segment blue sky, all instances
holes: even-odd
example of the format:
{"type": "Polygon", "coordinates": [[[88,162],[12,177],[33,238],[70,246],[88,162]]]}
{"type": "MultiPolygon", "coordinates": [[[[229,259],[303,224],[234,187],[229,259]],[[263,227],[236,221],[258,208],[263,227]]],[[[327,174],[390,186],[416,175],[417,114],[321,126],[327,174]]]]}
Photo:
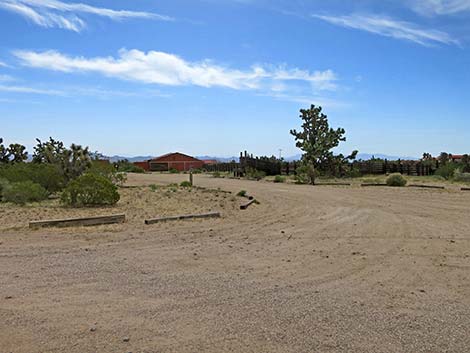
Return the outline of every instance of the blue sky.
{"type": "Polygon", "coordinates": [[[348,140],[338,150],[346,153],[353,149],[366,153],[419,156],[424,152],[468,153],[470,149],[470,0],[270,0],[138,0],[130,1],[0,0],[0,135],[8,142],[20,142],[31,148],[36,137],[43,139],[53,136],[68,143],[77,142],[106,154],[137,155],[157,155],[176,150],[196,155],[232,156],[245,149],[259,155],[298,154],[288,129],[299,127],[298,110],[311,104],[323,105],[332,125],[345,127],[348,140]]]}

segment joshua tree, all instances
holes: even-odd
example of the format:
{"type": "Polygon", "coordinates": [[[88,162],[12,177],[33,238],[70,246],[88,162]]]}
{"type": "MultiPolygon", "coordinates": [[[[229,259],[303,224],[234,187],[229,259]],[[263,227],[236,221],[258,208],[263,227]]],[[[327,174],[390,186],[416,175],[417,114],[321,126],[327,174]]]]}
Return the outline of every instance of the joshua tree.
{"type": "MultiPolygon", "coordinates": [[[[301,131],[291,130],[290,132],[295,138],[296,146],[301,149],[304,153],[302,157],[303,162],[306,164],[311,185],[315,185],[316,169],[322,164],[326,164],[332,160],[339,159],[333,155],[332,149],[338,146],[341,141],[347,141],[344,136],[345,132],[344,128],[333,129],[329,127],[328,119],[326,115],[322,113],[322,108],[311,105],[310,109],[300,109],[300,117],[303,122],[301,131]]],[[[357,151],[356,151],[347,158],[355,158],[357,151]]],[[[344,156],[340,159],[344,160],[344,156]]]]}
{"type": "Polygon", "coordinates": [[[14,143],[16,144],[10,144],[8,148],[3,145],[3,140],[4,139],[0,138],[0,164],[4,164],[19,163],[23,162],[27,160],[28,154],[26,151],[26,147],[20,144],[14,143]]]}
{"type": "Polygon", "coordinates": [[[9,163],[9,155],[8,150],[3,144],[3,140],[4,139],[0,138],[0,164],[4,164],[9,163]]]}
{"type": "Polygon", "coordinates": [[[65,148],[63,142],[54,140],[52,137],[47,142],[43,142],[37,138],[38,145],[34,148],[33,162],[38,163],[47,163],[56,165],[62,173],[66,181],[72,180],[78,177],[91,167],[91,156],[88,147],[83,148],[82,146],[73,144],[71,145],[70,149],[65,148]]]}
{"type": "Polygon", "coordinates": [[[27,160],[28,156],[28,154],[26,151],[26,147],[22,145],[18,144],[14,143],[16,144],[10,144],[8,149],[10,162],[13,163],[21,163],[27,160]]]}

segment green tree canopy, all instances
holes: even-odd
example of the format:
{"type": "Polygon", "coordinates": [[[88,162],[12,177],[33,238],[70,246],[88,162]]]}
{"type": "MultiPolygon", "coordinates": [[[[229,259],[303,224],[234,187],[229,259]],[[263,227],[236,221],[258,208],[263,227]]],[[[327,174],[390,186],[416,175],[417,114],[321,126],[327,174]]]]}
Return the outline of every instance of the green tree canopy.
{"type": "Polygon", "coordinates": [[[344,136],[345,132],[343,128],[334,129],[329,126],[327,115],[322,113],[322,108],[311,105],[310,109],[300,109],[300,117],[302,120],[302,124],[300,132],[294,129],[289,132],[295,137],[296,146],[304,152],[302,158],[303,162],[308,166],[308,175],[311,184],[315,184],[316,171],[319,166],[326,165],[333,165],[330,163],[344,163],[345,159],[354,159],[358,151],[354,151],[350,156],[346,157],[342,155],[335,156],[332,150],[342,142],[347,140],[344,136]]]}

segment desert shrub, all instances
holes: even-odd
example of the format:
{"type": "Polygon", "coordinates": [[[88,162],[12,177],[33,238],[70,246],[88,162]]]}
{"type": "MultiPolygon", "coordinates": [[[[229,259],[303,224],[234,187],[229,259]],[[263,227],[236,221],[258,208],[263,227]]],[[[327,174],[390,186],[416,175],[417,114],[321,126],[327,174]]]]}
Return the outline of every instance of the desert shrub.
{"type": "Polygon", "coordinates": [[[149,185],[149,186],[152,192],[154,192],[158,189],[157,185],[153,184],[149,185]]]}
{"type": "Polygon", "coordinates": [[[221,173],[217,171],[217,172],[212,173],[212,176],[215,178],[220,178],[221,177],[221,173]]]}
{"type": "Polygon", "coordinates": [[[13,203],[23,205],[30,202],[36,202],[44,200],[49,196],[45,188],[38,184],[31,181],[23,181],[9,184],[2,192],[4,201],[13,203]]]}
{"type": "Polygon", "coordinates": [[[454,180],[459,182],[470,183],[470,173],[466,173],[462,172],[461,171],[460,169],[456,169],[454,173],[454,180]]]}
{"type": "Polygon", "coordinates": [[[305,165],[298,167],[295,171],[295,183],[298,184],[305,184],[309,183],[308,172],[308,167],[305,165]]]}
{"type": "Polygon", "coordinates": [[[116,186],[110,180],[103,176],[96,174],[88,173],[81,176],[70,183],[63,192],[61,199],[64,204],[75,207],[86,206],[109,205],[114,205],[119,201],[120,197],[116,186]]]}
{"type": "Polygon", "coordinates": [[[7,179],[1,178],[0,179],[0,201],[2,201],[3,197],[3,193],[10,185],[9,181],[7,179]]]}
{"type": "Polygon", "coordinates": [[[144,169],[141,167],[131,164],[131,165],[121,168],[118,169],[119,172],[128,173],[136,173],[141,174],[145,173],[145,169],[144,169]]]}
{"type": "Polygon", "coordinates": [[[126,173],[145,173],[144,169],[140,167],[135,165],[127,160],[120,160],[114,164],[114,166],[117,172],[126,173]]]}
{"type": "Polygon", "coordinates": [[[180,183],[180,187],[187,188],[193,187],[192,186],[192,184],[188,181],[184,181],[180,183]]]}
{"type": "Polygon", "coordinates": [[[53,193],[62,190],[65,185],[65,179],[57,166],[49,164],[23,163],[19,163],[0,167],[0,178],[3,178],[7,180],[11,183],[31,181],[32,182],[40,185],[50,193],[53,193]]]}
{"type": "Polygon", "coordinates": [[[407,180],[400,174],[399,173],[395,173],[388,176],[388,178],[386,180],[386,184],[389,186],[398,187],[402,187],[406,185],[407,184],[407,180]]]}
{"type": "Polygon", "coordinates": [[[350,178],[358,178],[362,176],[362,173],[361,173],[359,168],[355,166],[351,169],[347,171],[346,170],[345,177],[350,178]]]}
{"type": "Polygon", "coordinates": [[[453,177],[454,173],[458,167],[455,163],[448,162],[448,163],[442,165],[436,170],[435,174],[442,177],[447,180],[451,179],[453,177]]]}
{"type": "Polygon", "coordinates": [[[179,174],[179,171],[177,169],[173,168],[171,168],[170,170],[169,168],[169,173],[174,174],[179,174]]]}
{"type": "Polygon", "coordinates": [[[246,176],[249,178],[252,178],[258,180],[263,179],[265,176],[266,178],[266,172],[262,171],[252,168],[247,168],[246,172],[246,176]]]}
{"type": "Polygon", "coordinates": [[[247,191],[245,190],[240,190],[237,194],[237,196],[241,197],[245,197],[247,195],[247,191]]]}
{"type": "Polygon", "coordinates": [[[122,172],[119,172],[113,164],[100,162],[101,161],[92,161],[91,167],[87,171],[88,174],[93,174],[98,175],[104,177],[116,185],[122,185],[126,182],[127,178],[126,174],[122,172]]]}
{"type": "Polygon", "coordinates": [[[202,173],[202,169],[198,168],[194,169],[193,169],[190,171],[194,174],[200,174],[202,173]]]}
{"type": "Polygon", "coordinates": [[[285,181],[285,177],[284,177],[280,175],[276,175],[273,181],[275,182],[273,183],[284,183],[285,181]]]}

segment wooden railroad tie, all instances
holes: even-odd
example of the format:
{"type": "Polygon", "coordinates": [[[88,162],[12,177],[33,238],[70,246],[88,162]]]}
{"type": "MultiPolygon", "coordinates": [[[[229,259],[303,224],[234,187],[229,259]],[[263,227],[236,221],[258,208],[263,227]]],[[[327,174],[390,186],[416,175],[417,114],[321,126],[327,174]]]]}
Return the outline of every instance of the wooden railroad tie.
{"type": "Polygon", "coordinates": [[[445,189],[445,187],[443,186],[424,185],[416,184],[411,184],[407,186],[410,187],[425,188],[436,189],[445,189]]]}
{"type": "Polygon", "coordinates": [[[181,215],[175,216],[159,217],[157,218],[145,220],[145,224],[148,225],[162,222],[171,221],[183,220],[192,219],[216,218],[222,217],[221,216],[220,212],[208,212],[210,213],[198,214],[181,215]]]}
{"type": "Polygon", "coordinates": [[[241,210],[245,210],[251,205],[254,203],[256,203],[256,201],[254,198],[252,199],[246,203],[241,205],[240,208],[241,210]]]}
{"type": "Polygon", "coordinates": [[[121,223],[125,222],[125,214],[120,214],[118,215],[103,216],[91,217],[80,218],[62,219],[55,220],[33,221],[29,222],[29,228],[55,227],[62,227],[85,226],[93,226],[97,225],[110,224],[121,223]]]}
{"type": "Polygon", "coordinates": [[[329,182],[325,183],[318,183],[314,185],[317,186],[351,186],[351,183],[345,183],[341,182],[337,183],[332,182],[329,182]]]}
{"type": "Polygon", "coordinates": [[[382,186],[387,186],[387,184],[383,183],[365,183],[361,184],[361,187],[367,187],[382,186]]]}

